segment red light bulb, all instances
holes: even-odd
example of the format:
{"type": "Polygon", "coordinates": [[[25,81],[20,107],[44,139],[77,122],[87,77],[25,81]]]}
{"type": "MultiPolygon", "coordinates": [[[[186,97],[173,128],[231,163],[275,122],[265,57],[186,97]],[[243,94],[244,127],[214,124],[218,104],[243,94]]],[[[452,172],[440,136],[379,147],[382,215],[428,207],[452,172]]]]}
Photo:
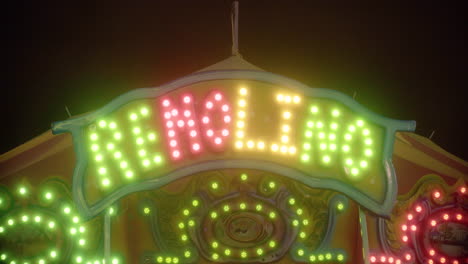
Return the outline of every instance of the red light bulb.
{"type": "Polygon", "coordinates": [[[462,187],[460,187],[460,193],[465,194],[466,192],[466,187],[464,186],[462,187]]]}
{"type": "Polygon", "coordinates": [[[408,220],[412,220],[413,219],[413,215],[412,214],[408,214],[407,217],[408,220]]]}
{"type": "Polygon", "coordinates": [[[416,206],[415,211],[419,213],[422,211],[422,207],[420,206],[416,206]]]}

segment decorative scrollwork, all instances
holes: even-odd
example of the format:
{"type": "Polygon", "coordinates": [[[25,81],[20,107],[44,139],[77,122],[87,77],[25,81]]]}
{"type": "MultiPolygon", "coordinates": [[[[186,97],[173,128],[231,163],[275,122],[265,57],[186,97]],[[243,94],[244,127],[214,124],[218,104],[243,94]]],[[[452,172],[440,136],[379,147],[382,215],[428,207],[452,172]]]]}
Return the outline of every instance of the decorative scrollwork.
{"type": "Polygon", "coordinates": [[[278,175],[253,170],[241,172],[237,170],[207,171],[173,183],[165,188],[148,193],[144,201],[154,238],[161,251],[152,257],[154,263],[196,263],[200,257],[212,262],[223,263],[267,263],[281,259],[288,253],[291,258],[298,262],[308,262],[312,260],[318,262],[345,261],[345,253],[338,250],[329,250],[329,244],[334,228],[336,214],[347,208],[347,199],[328,190],[315,190],[278,175]]]}

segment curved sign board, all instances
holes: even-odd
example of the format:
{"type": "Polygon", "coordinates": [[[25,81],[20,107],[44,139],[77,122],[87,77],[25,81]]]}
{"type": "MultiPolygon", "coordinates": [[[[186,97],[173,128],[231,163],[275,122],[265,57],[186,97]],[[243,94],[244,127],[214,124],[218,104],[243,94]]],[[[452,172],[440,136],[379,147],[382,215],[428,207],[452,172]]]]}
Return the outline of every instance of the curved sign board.
{"type": "Polygon", "coordinates": [[[312,187],[331,189],[345,194],[376,214],[389,214],[396,194],[396,179],[391,161],[395,130],[413,131],[415,122],[394,120],[379,116],[367,110],[347,96],[332,90],[311,88],[292,80],[270,73],[254,71],[218,71],[194,74],[157,88],[135,90],[119,97],[98,111],[73,119],[55,123],[53,127],[54,133],[72,132],[77,156],[77,161],[73,181],[73,195],[79,209],[85,217],[93,217],[119,199],[133,192],[157,188],[179,178],[202,171],[227,168],[251,168],[278,173],[302,182],[312,187]]]}

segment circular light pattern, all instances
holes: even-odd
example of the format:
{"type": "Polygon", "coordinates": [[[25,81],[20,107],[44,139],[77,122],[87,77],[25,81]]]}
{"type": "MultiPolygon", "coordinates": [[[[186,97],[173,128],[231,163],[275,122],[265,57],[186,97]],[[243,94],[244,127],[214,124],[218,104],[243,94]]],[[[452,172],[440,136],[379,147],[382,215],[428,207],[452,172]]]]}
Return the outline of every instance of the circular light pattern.
{"type": "MultiPolygon", "coordinates": [[[[17,195],[20,199],[26,194],[31,198],[37,195],[42,202],[49,207],[25,204],[20,207],[12,208],[7,215],[3,215],[0,219],[0,240],[6,241],[10,241],[12,235],[17,236],[18,232],[21,233],[21,238],[10,243],[13,247],[17,243],[22,243],[22,237],[26,238],[28,245],[34,246],[30,241],[36,241],[36,237],[37,232],[43,233],[53,243],[42,251],[30,256],[26,255],[15,255],[16,249],[5,247],[0,248],[0,262],[24,264],[25,263],[35,264],[60,263],[91,263],[102,264],[102,261],[98,259],[92,260],[81,254],[93,249],[88,247],[87,238],[87,234],[85,225],[75,211],[68,203],[72,203],[67,199],[63,199],[60,194],[68,192],[62,182],[49,181],[45,187],[40,187],[38,192],[24,185],[19,186],[17,195]],[[63,248],[63,235],[71,242],[66,242],[70,247],[69,249],[63,248]],[[33,237],[28,239],[29,234],[33,237]],[[66,260],[70,257],[71,261],[66,260]]],[[[0,197],[5,199],[8,195],[0,190],[0,197]]],[[[114,258],[112,263],[119,263],[118,259],[114,258]]],[[[42,240],[36,243],[45,243],[42,240]]]]}
{"type": "MultiPolygon", "coordinates": [[[[446,263],[451,264],[458,263],[462,263],[466,256],[458,255],[452,252],[457,252],[457,248],[462,249],[466,243],[458,234],[468,231],[468,222],[466,218],[466,210],[464,210],[458,205],[464,198],[457,198],[457,195],[465,195],[453,189],[455,194],[450,196],[448,192],[445,192],[447,188],[431,188],[426,196],[422,195],[420,198],[408,205],[408,209],[405,214],[400,217],[399,228],[400,233],[399,242],[416,251],[418,253],[406,252],[400,256],[401,261],[410,262],[417,258],[420,263],[432,263],[437,264],[446,263]],[[444,245],[450,245],[450,255],[445,251],[447,247],[444,245]]],[[[375,263],[391,263],[376,259],[375,263]]]]}
{"type": "MultiPolygon", "coordinates": [[[[162,231],[168,235],[176,235],[177,241],[177,246],[164,252],[153,255],[154,263],[172,263],[176,257],[180,263],[197,263],[199,255],[209,261],[219,263],[248,263],[269,262],[279,260],[289,251],[295,260],[300,259],[307,262],[311,256],[327,261],[346,262],[346,256],[343,252],[333,251],[314,252],[309,248],[304,246],[305,243],[309,244],[311,239],[322,232],[326,232],[326,225],[319,224],[321,232],[317,230],[317,220],[312,218],[312,214],[302,200],[292,196],[280,179],[269,175],[261,175],[251,172],[232,175],[232,180],[237,182],[236,186],[244,186],[250,192],[236,191],[234,196],[230,188],[237,189],[224,177],[210,177],[202,179],[204,184],[194,190],[194,195],[186,202],[180,205],[172,205],[179,208],[173,217],[176,232],[162,231]],[[250,185],[257,186],[257,195],[252,195],[250,185]],[[263,189],[267,190],[267,195],[263,194],[263,189]]],[[[329,212],[340,212],[346,209],[347,203],[342,200],[336,200],[330,204],[329,212]]],[[[159,210],[166,211],[166,205],[155,203],[159,210]]],[[[154,226],[153,217],[148,217],[154,226]]],[[[197,182],[197,186],[201,183],[196,180],[192,183],[197,182]]],[[[321,216],[328,211],[322,211],[321,216]]],[[[320,242],[316,241],[311,244],[320,242]]]]}

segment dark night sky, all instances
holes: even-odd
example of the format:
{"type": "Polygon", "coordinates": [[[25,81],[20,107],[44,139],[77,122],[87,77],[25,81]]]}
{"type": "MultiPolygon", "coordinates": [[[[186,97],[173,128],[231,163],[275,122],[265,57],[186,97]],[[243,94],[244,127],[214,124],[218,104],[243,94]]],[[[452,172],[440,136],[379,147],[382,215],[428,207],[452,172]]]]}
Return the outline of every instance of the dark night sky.
{"type": "MultiPolygon", "coordinates": [[[[435,130],[433,141],[452,153],[468,161],[468,134],[464,127],[468,120],[466,101],[467,78],[466,63],[466,9],[452,1],[437,4],[424,1],[410,4],[376,3],[381,1],[355,3],[323,4],[318,1],[240,1],[240,50],[244,58],[263,69],[298,80],[312,87],[329,88],[351,95],[355,92],[357,101],[377,113],[391,118],[417,120],[417,133],[427,137],[435,130]]],[[[231,47],[230,0],[210,1],[150,1],[142,6],[114,1],[102,2],[64,1],[52,4],[45,1],[32,1],[2,10],[12,16],[6,25],[9,47],[5,51],[9,70],[4,77],[2,113],[4,135],[1,139],[0,152],[5,152],[29,140],[50,128],[50,122],[66,119],[65,104],[76,115],[99,108],[117,96],[132,89],[160,85],[217,62],[229,56],[231,47]]]]}

